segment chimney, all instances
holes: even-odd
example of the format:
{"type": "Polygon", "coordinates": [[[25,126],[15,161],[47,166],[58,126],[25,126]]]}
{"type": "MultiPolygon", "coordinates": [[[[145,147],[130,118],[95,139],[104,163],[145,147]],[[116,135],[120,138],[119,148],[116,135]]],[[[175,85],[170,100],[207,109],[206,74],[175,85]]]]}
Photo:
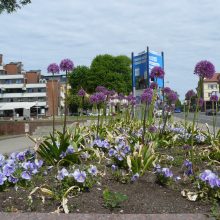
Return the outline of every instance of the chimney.
{"type": "Polygon", "coordinates": [[[3,64],[3,56],[4,55],[0,54],[0,66],[4,65],[3,64]]]}

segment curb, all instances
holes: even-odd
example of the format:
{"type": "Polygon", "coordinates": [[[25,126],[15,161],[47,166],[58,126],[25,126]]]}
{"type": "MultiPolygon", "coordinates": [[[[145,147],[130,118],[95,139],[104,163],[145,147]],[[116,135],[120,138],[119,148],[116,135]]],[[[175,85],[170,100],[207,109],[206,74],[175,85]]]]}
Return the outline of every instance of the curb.
{"type": "Polygon", "coordinates": [[[91,214],[63,214],[41,213],[0,213],[0,219],[3,220],[198,220],[196,219],[201,220],[213,219],[214,218],[210,218],[203,214],[91,214]]]}

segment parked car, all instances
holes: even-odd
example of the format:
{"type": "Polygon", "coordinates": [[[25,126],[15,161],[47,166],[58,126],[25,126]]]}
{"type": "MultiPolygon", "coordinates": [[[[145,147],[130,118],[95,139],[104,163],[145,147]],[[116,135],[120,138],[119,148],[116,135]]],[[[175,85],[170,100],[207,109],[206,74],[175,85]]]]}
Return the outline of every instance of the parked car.
{"type": "Polygon", "coordinates": [[[174,113],[181,113],[181,109],[179,108],[175,108],[174,113]]]}
{"type": "Polygon", "coordinates": [[[209,115],[216,115],[217,114],[216,110],[210,109],[206,110],[206,113],[204,114],[209,115]]]}

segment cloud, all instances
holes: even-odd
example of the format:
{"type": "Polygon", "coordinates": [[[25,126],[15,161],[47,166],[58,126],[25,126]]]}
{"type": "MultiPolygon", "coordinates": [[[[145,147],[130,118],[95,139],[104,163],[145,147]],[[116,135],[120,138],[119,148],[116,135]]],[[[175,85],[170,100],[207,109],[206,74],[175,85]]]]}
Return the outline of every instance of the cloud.
{"type": "Polygon", "coordinates": [[[24,64],[25,69],[42,69],[44,73],[48,64],[52,62],[58,62],[62,59],[68,57],[74,60],[75,65],[89,65],[94,57],[99,54],[108,53],[115,55],[122,54],[130,55],[133,50],[136,53],[144,50],[148,45],[152,50],[165,52],[165,59],[166,81],[170,81],[169,85],[179,92],[182,99],[187,90],[195,88],[198,79],[193,73],[194,65],[202,59],[207,59],[211,61],[216,65],[216,69],[220,71],[220,65],[218,61],[220,60],[220,47],[218,38],[220,35],[220,30],[218,26],[220,19],[220,5],[218,0],[183,0],[179,1],[167,0],[110,0],[74,0],[76,1],[68,0],[37,0],[13,14],[5,14],[1,15],[0,24],[1,29],[0,38],[0,53],[4,54],[5,62],[21,60],[24,64]]]}

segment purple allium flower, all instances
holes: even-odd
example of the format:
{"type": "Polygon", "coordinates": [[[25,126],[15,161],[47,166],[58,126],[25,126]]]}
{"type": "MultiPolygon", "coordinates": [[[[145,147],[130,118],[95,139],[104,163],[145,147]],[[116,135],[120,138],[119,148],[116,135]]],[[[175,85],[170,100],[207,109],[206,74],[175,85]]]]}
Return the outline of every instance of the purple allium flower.
{"type": "Polygon", "coordinates": [[[162,168],[161,172],[163,173],[165,177],[172,177],[173,175],[172,171],[168,168],[162,168]]]}
{"type": "Polygon", "coordinates": [[[67,147],[66,154],[73,154],[75,151],[72,145],[70,145],[67,147]]]}
{"type": "Polygon", "coordinates": [[[155,133],[157,130],[156,126],[152,125],[148,127],[148,131],[151,133],[155,133]]]}
{"type": "Polygon", "coordinates": [[[23,171],[21,174],[21,178],[25,180],[30,180],[31,178],[31,176],[29,172],[27,171],[23,171]]]}
{"type": "Polygon", "coordinates": [[[104,93],[107,89],[103,86],[97,86],[95,90],[97,92],[103,92],[104,93]]]}
{"type": "Polygon", "coordinates": [[[199,101],[198,105],[200,106],[198,107],[203,107],[204,103],[204,99],[202,98],[200,98],[199,101]]]}
{"type": "Polygon", "coordinates": [[[125,97],[123,93],[119,93],[117,98],[120,100],[124,99],[125,97]]]}
{"type": "Polygon", "coordinates": [[[185,95],[185,99],[188,100],[189,100],[196,95],[194,91],[193,90],[189,90],[185,95]]]}
{"type": "Polygon", "coordinates": [[[137,103],[135,96],[130,102],[130,105],[135,106],[137,103]]]}
{"type": "Polygon", "coordinates": [[[0,185],[3,185],[4,183],[7,179],[7,178],[4,174],[0,172],[0,185]]]}
{"type": "Polygon", "coordinates": [[[91,165],[89,169],[88,168],[88,172],[94,176],[96,176],[98,172],[97,167],[92,165],[91,165]]]}
{"type": "Polygon", "coordinates": [[[218,102],[218,96],[216,95],[211,95],[210,100],[210,101],[214,102],[218,102]]]}
{"type": "Polygon", "coordinates": [[[131,179],[132,182],[138,181],[136,180],[139,178],[139,174],[137,173],[133,175],[131,179]]]}
{"type": "Polygon", "coordinates": [[[128,102],[129,102],[135,97],[131,94],[127,96],[127,98],[128,102]]]}
{"type": "Polygon", "coordinates": [[[85,171],[81,171],[78,169],[76,169],[73,174],[74,179],[78,182],[81,183],[83,183],[85,181],[86,177],[86,172],[85,171]]]}
{"type": "Polygon", "coordinates": [[[50,64],[47,68],[47,72],[49,73],[56,74],[54,73],[59,73],[60,70],[58,65],[55,63],[50,64]]]}
{"type": "Polygon", "coordinates": [[[84,89],[82,87],[78,92],[78,96],[83,97],[84,97],[86,93],[84,89]]]}
{"type": "Polygon", "coordinates": [[[199,77],[211,79],[214,75],[215,71],[215,67],[214,66],[211,62],[206,60],[201,60],[203,61],[198,62],[195,67],[194,72],[194,74],[198,75],[199,77]]]}
{"type": "Polygon", "coordinates": [[[112,171],[116,171],[118,168],[119,167],[113,164],[111,167],[112,171]]]}
{"type": "Polygon", "coordinates": [[[171,93],[168,93],[167,97],[168,101],[169,101],[174,104],[178,99],[178,95],[173,91],[169,92],[171,93]]]}
{"type": "Polygon", "coordinates": [[[151,88],[147,88],[147,90],[146,88],[141,96],[141,101],[147,103],[151,103],[153,96],[153,90],[151,88]]]}
{"type": "Polygon", "coordinates": [[[153,89],[153,90],[158,88],[158,84],[156,82],[152,82],[150,85],[150,88],[153,89]]]}
{"type": "Polygon", "coordinates": [[[167,94],[171,92],[172,91],[169,87],[165,87],[161,90],[166,94],[167,94]]]}
{"type": "Polygon", "coordinates": [[[100,92],[98,93],[96,93],[90,96],[90,103],[95,104],[99,104],[105,101],[106,99],[106,97],[104,93],[100,92]]]}
{"type": "Polygon", "coordinates": [[[106,99],[106,97],[104,93],[100,92],[99,92],[97,93],[96,94],[96,95],[98,99],[99,103],[101,103],[105,101],[106,99]]]}
{"type": "Polygon", "coordinates": [[[58,172],[57,178],[58,180],[62,180],[69,175],[68,171],[64,168],[63,167],[61,171],[60,169],[58,172]]]}
{"type": "Polygon", "coordinates": [[[65,71],[69,72],[73,70],[74,69],[74,65],[72,61],[69,59],[63,59],[60,64],[60,69],[61,71],[65,71]]]}
{"type": "Polygon", "coordinates": [[[152,68],[150,76],[151,78],[155,77],[156,78],[164,78],[165,73],[163,69],[161,67],[157,66],[156,66],[152,68]]]}

